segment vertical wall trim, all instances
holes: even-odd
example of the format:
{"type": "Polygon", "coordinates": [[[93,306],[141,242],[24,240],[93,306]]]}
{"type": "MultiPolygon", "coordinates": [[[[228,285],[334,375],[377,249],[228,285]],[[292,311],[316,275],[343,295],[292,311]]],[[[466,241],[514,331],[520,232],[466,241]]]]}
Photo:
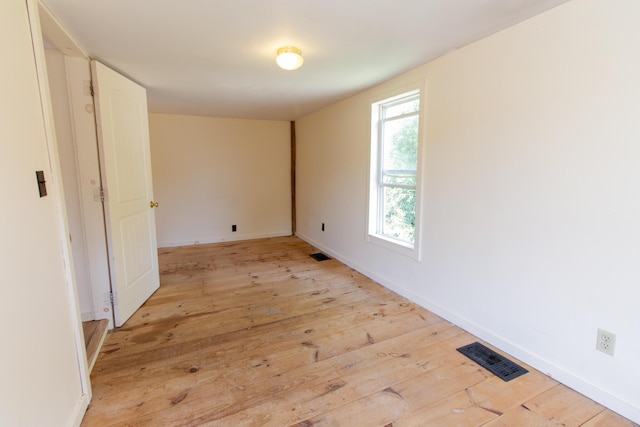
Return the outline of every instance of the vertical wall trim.
{"type": "Polygon", "coordinates": [[[291,203],[292,235],[296,235],[296,167],[296,140],[295,125],[295,121],[290,121],[291,149],[291,203]]]}

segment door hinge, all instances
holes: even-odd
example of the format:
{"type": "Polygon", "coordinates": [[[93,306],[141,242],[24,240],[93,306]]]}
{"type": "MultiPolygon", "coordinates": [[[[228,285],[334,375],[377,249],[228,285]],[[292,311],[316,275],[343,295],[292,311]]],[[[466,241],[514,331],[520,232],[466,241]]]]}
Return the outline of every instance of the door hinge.
{"type": "Polygon", "coordinates": [[[93,81],[91,80],[89,84],[90,95],[93,97],[95,96],[95,93],[93,81]]]}
{"type": "Polygon", "coordinates": [[[93,191],[93,198],[94,202],[104,202],[106,199],[106,191],[104,188],[100,187],[101,188],[95,188],[93,191]]]}
{"type": "Polygon", "coordinates": [[[115,294],[111,291],[103,293],[104,299],[104,304],[112,306],[117,305],[117,295],[115,294]]]}

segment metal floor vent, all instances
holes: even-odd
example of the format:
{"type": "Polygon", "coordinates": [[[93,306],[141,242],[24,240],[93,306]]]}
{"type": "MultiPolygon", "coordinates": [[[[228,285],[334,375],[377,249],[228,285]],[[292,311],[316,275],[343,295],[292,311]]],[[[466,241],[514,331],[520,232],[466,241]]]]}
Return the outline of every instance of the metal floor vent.
{"type": "Polygon", "coordinates": [[[461,353],[488,370],[506,382],[516,378],[529,372],[525,369],[483,345],[477,342],[456,349],[461,353]]]}
{"type": "Polygon", "coordinates": [[[332,259],[322,253],[317,253],[309,255],[317,261],[324,261],[332,259]]]}

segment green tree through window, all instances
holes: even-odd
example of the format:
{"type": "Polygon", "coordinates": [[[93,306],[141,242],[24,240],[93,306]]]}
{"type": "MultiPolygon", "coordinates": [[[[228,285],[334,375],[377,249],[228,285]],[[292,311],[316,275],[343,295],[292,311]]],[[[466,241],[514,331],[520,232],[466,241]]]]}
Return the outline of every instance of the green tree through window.
{"type": "Polygon", "coordinates": [[[418,91],[373,104],[373,111],[376,122],[376,137],[372,139],[372,144],[376,144],[375,156],[371,160],[376,162],[376,192],[373,196],[375,203],[370,208],[376,209],[376,224],[374,234],[413,245],[415,241],[416,189],[417,182],[419,113],[420,97],[418,91]]]}
{"type": "Polygon", "coordinates": [[[411,243],[415,241],[415,221],[416,191],[415,186],[417,162],[418,126],[418,117],[414,118],[403,123],[399,131],[393,135],[391,158],[395,159],[396,169],[405,172],[390,181],[396,184],[411,184],[414,188],[388,188],[385,197],[387,205],[385,212],[385,223],[383,227],[385,234],[411,243]]]}

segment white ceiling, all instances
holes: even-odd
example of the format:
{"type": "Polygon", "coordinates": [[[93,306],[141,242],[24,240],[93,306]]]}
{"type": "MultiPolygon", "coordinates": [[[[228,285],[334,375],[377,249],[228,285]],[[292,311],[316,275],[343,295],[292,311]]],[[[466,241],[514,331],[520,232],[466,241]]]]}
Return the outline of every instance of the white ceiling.
{"type": "Polygon", "coordinates": [[[131,0],[42,0],[87,54],[121,72],[147,88],[150,111],[238,118],[293,120],[372,86],[460,47],[563,3],[568,0],[131,0]],[[305,63],[298,71],[283,71],[275,65],[275,50],[288,44],[302,49],[305,63]]]}

